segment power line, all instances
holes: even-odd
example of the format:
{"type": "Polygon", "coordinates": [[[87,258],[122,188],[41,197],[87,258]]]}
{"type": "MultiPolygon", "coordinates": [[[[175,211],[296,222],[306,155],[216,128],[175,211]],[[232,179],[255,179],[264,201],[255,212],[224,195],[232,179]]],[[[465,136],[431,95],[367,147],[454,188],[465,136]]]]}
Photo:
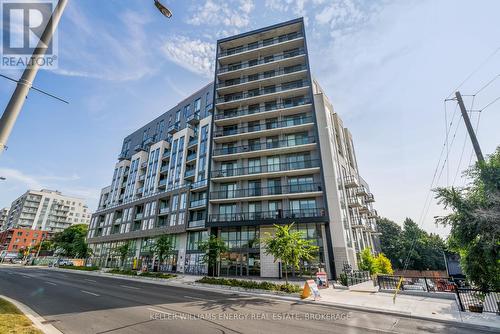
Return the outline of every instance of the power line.
{"type": "Polygon", "coordinates": [[[471,96],[476,96],[478,94],[483,90],[486,88],[492,83],[497,80],[500,76],[500,74],[497,74],[497,75],[492,78],[494,79],[492,79],[482,87],[475,93],[471,96]]]}

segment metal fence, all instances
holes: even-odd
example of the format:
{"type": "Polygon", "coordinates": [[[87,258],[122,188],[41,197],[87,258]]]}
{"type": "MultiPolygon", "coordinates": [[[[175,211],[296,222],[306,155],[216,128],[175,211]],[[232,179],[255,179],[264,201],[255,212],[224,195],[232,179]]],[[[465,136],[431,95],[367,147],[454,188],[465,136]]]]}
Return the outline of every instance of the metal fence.
{"type": "Polygon", "coordinates": [[[349,272],[345,274],[347,278],[347,286],[350,286],[362,283],[370,280],[371,279],[369,271],[362,271],[354,270],[351,272],[349,272]]]}
{"type": "Polygon", "coordinates": [[[402,277],[402,280],[400,290],[405,291],[412,291],[435,292],[455,292],[455,286],[454,282],[447,277],[417,277],[399,276],[379,275],[377,278],[377,282],[380,288],[384,290],[396,290],[399,282],[402,277]]]}
{"type": "Polygon", "coordinates": [[[482,307],[482,312],[490,312],[500,314],[499,306],[500,302],[500,291],[483,291],[479,289],[469,288],[457,288],[456,292],[459,304],[462,311],[479,311],[482,307]]]}

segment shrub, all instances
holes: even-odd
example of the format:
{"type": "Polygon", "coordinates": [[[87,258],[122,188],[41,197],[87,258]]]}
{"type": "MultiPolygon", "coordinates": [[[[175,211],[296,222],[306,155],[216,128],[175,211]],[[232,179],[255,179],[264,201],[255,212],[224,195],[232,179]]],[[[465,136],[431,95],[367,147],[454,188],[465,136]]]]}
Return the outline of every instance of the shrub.
{"type": "Polygon", "coordinates": [[[114,274],[117,274],[133,276],[150,277],[168,279],[172,278],[177,276],[174,274],[165,273],[157,272],[145,272],[138,274],[137,270],[123,269],[123,270],[116,268],[115,268],[107,272],[114,274]]]}
{"type": "Polygon", "coordinates": [[[89,266],[59,266],[59,268],[65,269],[69,269],[85,271],[94,271],[99,270],[99,267],[93,266],[87,267],[89,266]]]}
{"type": "Polygon", "coordinates": [[[302,288],[296,285],[292,284],[278,284],[264,281],[262,282],[243,280],[222,278],[206,277],[206,276],[196,282],[201,283],[219,285],[223,285],[236,287],[240,287],[248,289],[259,289],[273,291],[278,291],[290,293],[298,293],[302,291],[302,288]]]}
{"type": "Polygon", "coordinates": [[[339,276],[340,282],[343,286],[348,286],[348,279],[346,274],[345,273],[341,273],[339,276]]]}

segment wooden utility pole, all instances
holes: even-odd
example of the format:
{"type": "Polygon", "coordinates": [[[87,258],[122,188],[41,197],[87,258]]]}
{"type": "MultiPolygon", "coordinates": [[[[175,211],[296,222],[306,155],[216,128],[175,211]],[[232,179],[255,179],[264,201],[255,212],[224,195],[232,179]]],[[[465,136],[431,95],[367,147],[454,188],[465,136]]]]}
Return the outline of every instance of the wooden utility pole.
{"type": "Polygon", "coordinates": [[[455,94],[460,108],[463,119],[472,142],[473,147],[477,157],[478,162],[484,162],[484,158],[482,153],[476,136],[466,109],[461,95],[459,91],[458,90],[455,94]]]}

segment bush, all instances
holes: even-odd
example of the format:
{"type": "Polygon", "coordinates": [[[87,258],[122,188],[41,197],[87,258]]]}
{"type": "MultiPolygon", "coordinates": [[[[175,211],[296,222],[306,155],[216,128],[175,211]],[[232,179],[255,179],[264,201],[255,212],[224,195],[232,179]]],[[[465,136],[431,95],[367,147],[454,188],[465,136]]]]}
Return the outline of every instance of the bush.
{"type": "Polygon", "coordinates": [[[99,267],[93,266],[87,267],[89,266],[59,266],[59,268],[65,269],[69,269],[85,271],[94,271],[99,270],[99,267]]]}
{"type": "Polygon", "coordinates": [[[207,277],[206,276],[196,282],[201,283],[219,285],[223,285],[236,287],[240,287],[248,289],[259,289],[273,291],[278,291],[290,293],[300,293],[302,290],[302,288],[296,285],[292,284],[278,284],[264,281],[264,282],[251,281],[234,279],[221,278],[207,277]]]}
{"type": "Polygon", "coordinates": [[[348,279],[347,274],[343,273],[342,272],[339,276],[340,282],[343,286],[348,286],[348,279]]]}
{"type": "Polygon", "coordinates": [[[122,269],[115,268],[107,272],[114,274],[128,275],[131,276],[150,277],[168,279],[172,278],[177,276],[175,274],[171,274],[158,272],[145,272],[138,274],[137,270],[123,269],[122,269]]]}

